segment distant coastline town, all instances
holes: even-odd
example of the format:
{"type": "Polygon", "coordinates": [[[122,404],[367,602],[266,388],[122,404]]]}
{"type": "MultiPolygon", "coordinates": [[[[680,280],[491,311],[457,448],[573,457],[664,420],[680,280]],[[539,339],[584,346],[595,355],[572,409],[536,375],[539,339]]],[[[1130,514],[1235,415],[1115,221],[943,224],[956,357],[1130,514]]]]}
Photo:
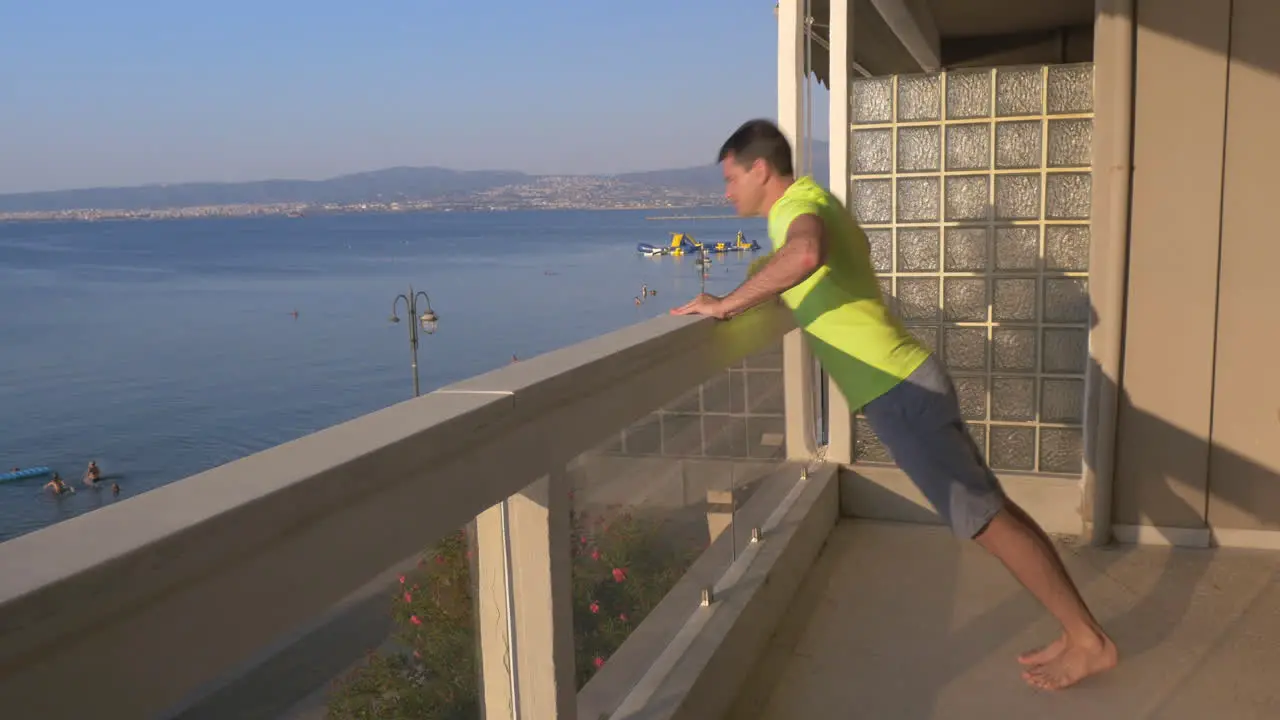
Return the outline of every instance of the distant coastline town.
{"type": "Polygon", "coordinates": [[[723,193],[701,188],[660,185],[599,176],[528,176],[525,181],[466,191],[447,191],[428,197],[410,197],[408,192],[377,193],[368,198],[343,201],[249,202],[192,205],[185,204],[162,207],[71,207],[56,209],[0,210],[0,221],[63,221],[150,220],[190,218],[282,216],[293,217],[333,214],[451,211],[455,212],[574,209],[604,210],[625,209],[680,209],[726,205],[723,193]]]}

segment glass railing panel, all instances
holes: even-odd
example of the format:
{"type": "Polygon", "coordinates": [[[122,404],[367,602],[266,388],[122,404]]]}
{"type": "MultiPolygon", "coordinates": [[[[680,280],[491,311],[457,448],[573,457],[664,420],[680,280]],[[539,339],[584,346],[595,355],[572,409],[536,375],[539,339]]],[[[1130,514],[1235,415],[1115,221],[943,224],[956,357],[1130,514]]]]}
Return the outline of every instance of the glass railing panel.
{"type": "Polygon", "coordinates": [[[579,688],[611,670],[611,663],[619,663],[617,678],[633,677],[670,645],[677,630],[702,606],[705,591],[711,591],[752,541],[752,529],[762,522],[759,511],[745,521],[743,511],[761,491],[784,476],[790,483],[798,473],[787,473],[783,411],[781,342],[777,346],[735,363],[658,410],[636,420],[603,443],[574,459],[567,467],[573,494],[573,581],[576,663],[579,688]],[[652,630],[635,634],[643,622],[652,630]]]}

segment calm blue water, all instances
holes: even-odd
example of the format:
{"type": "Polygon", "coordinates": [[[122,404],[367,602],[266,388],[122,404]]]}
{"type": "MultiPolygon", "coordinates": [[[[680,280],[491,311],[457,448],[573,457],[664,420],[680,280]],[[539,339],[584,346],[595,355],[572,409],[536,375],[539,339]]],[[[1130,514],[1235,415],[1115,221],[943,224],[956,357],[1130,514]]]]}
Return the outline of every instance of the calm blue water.
{"type": "MultiPolygon", "coordinates": [[[[49,464],[79,490],[61,498],[40,490],[47,478],[0,483],[0,542],[405,399],[413,395],[406,324],[388,323],[393,298],[411,284],[428,292],[441,321],[435,335],[423,337],[419,358],[423,391],[538,354],[660,314],[698,291],[699,279],[692,258],[642,258],[633,251],[637,242],[665,242],[668,230],[687,230],[700,240],[730,240],[739,228],[764,242],[761,220],[645,221],[646,211],[463,213],[98,223],[0,224],[0,470],[49,464]],[[107,475],[120,475],[121,496],[79,485],[84,466],[95,458],[107,475]],[[639,308],[632,302],[643,282],[660,293],[639,308]]],[[[741,279],[751,255],[717,262],[707,282],[710,292],[727,291],[741,279]]]]}

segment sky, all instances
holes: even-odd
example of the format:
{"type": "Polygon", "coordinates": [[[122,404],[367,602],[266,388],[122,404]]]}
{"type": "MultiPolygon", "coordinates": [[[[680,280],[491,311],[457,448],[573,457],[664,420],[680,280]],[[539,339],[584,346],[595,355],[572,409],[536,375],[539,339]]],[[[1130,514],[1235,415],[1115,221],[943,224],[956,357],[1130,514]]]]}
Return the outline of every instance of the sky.
{"type": "MultiPolygon", "coordinates": [[[[329,0],[188,1],[0,0],[0,193],[153,183],[324,177],[401,165],[434,165],[460,169],[510,169],[536,173],[606,173],[690,166],[712,161],[721,141],[746,118],[776,116],[776,20],[769,0],[648,0],[622,3],[581,0],[370,0],[364,4],[329,0]]],[[[816,110],[815,135],[825,136],[825,104],[816,110]]]]}

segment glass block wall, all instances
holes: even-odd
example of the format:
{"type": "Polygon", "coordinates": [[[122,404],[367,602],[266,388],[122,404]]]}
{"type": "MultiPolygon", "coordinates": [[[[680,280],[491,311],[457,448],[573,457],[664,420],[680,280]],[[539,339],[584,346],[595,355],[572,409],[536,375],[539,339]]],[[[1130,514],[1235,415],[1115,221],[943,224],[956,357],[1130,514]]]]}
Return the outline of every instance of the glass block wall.
{"type": "MultiPolygon", "coordinates": [[[[1088,294],[1088,259],[1090,238],[1093,65],[1080,64],[959,70],[944,73],[855,79],[851,95],[851,203],[868,236],[884,294],[915,335],[941,355],[951,370],[972,435],[996,471],[1078,474],[1082,471],[1084,383],[1091,309],[1088,294]]],[[[855,421],[855,459],[859,462],[893,462],[862,417],[855,421]]]]}

